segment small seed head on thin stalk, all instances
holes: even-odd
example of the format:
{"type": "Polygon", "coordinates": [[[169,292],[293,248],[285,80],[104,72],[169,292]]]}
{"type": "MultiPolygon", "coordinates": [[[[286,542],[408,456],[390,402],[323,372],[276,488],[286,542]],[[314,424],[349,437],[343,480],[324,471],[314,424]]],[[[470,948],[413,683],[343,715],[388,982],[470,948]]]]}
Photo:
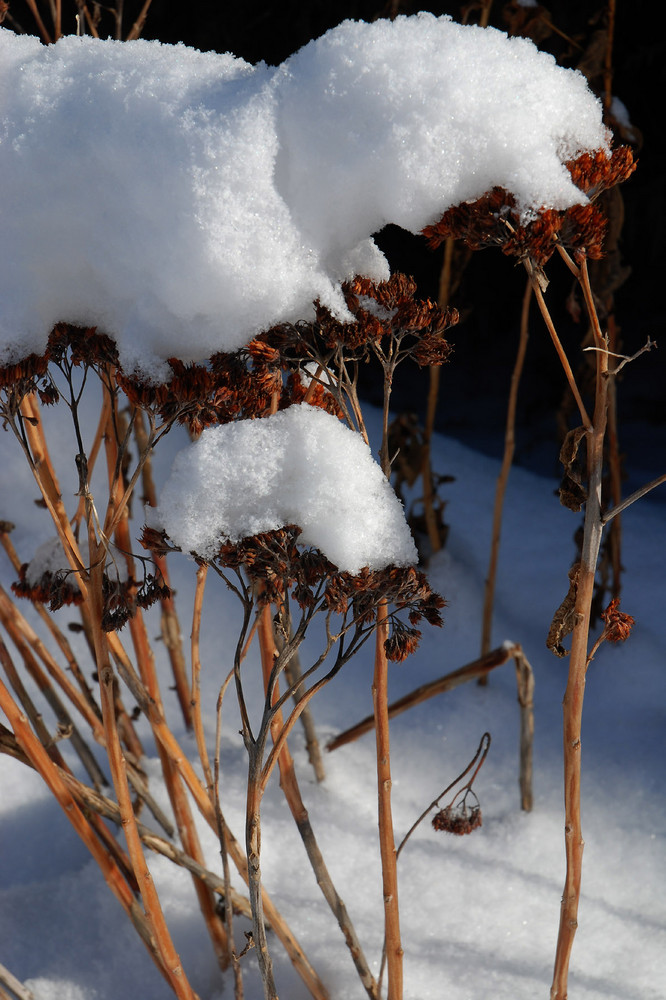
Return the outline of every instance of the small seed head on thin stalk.
{"type": "Polygon", "coordinates": [[[605,623],[604,634],[604,638],[612,642],[623,642],[629,637],[632,628],[635,623],[635,619],[630,615],[624,613],[619,610],[619,605],[620,601],[619,597],[615,597],[611,601],[606,609],[601,614],[601,618],[605,623]]]}
{"type": "Polygon", "coordinates": [[[471,807],[467,807],[464,798],[460,803],[447,806],[439,811],[432,819],[432,826],[436,831],[447,832],[460,836],[469,834],[482,825],[482,816],[481,809],[478,803],[474,803],[471,807]]]}

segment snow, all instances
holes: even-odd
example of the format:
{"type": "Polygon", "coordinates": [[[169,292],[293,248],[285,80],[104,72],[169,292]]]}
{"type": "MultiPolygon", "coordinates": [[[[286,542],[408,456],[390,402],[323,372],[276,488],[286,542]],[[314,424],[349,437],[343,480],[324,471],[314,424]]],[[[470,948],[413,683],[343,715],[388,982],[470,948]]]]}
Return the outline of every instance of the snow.
{"type": "Polygon", "coordinates": [[[371,23],[347,21],[301,49],[279,67],[253,66],[232,56],[139,40],[128,43],[65,36],[52,47],[0,28],[0,174],[4,182],[0,221],[3,294],[0,310],[0,364],[43,351],[49,331],[57,321],[96,326],[117,340],[123,368],[160,380],[165,357],[199,362],[218,350],[233,350],[276,322],[311,316],[315,297],[344,317],[339,282],[357,272],[376,279],[388,277],[388,265],[371,236],[390,222],[416,233],[454,204],[480,196],[495,184],[512,191],[525,214],[544,205],[563,209],[583,199],[562,163],[583,151],[607,147],[600,106],[580,73],[563,69],[528,41],[424,14],[371,23]]]}
{"type": "Polygon", "coordinates": [[[301,530],[300,543],[317,547],[342,571],[357,573],[364,567],[381,570],[387,566],[416,564],[418,555],[398,499],[361,436],[341,423],[337,417],[307,404],[299,404],[260,420],[243,420],[205,430],[198,441],[176,454],[171,475],[160,495],[158,510],[148,512],[150,526],[165,530],[171,541],[182,549],[211,559],[224,539],[235,543],[245,537],[297,523],[301,530]]]}
{"type": "MultiPolygon", "coordinates": [[[[536,675],[534,811],[521,813],[518,789],[518,711],[512,662],[494,671],[486,688],[470,683],[397,716],[391,724],[393,795],[397,839],[471,758],[484,731],[492,732],[490,754],[475,784],[483,811],[483,827],[464,839],[434,832],[426,819],[401,854],[399,865],[406,1000],[487,1000],[531,1000],[548,995],[564,874],[561,756],[561,705],[567,666],[544,648],[551,616],[564,595],[579,517],[559,506],[553,481],[514,468],[508,483],[492,644],[520,641],[536,675]]],[[[623,609],[638,621],[626,644],[600,648],[588,674],[583,734],[583,888],[569,993],[578,1000],[661,1000],[663,993],[666,917],[663,887],[666,876],[666,788],[661,764],[666,708],[663,554],[666,544],[662,499],[655,493],[623,514],[623,609]]],[[[0,929],[3,963],[33,990],[36,1000],[116,1000],[125,995],[150,1000],[167,1000],[171,995],[62,813],[34,773],[3,755],[0,759],[0,929]]],[[[421,651],[389,672],[391,701],[477,657],[497,462],[438,435],[434,442],[434,468],[456,477],[445,489],[449,539],[429,570],[431,582],[448,600],[444,630],[425,630],[421,651]]],[[[299,730],[290,742],[310,819],[331,871],[375,971],[381,950],[381,879],[377,856],[373,735],[325,755],[326,781],[315,784],[299,730]]],[[[276,779],[264,803],[263,872],[266,885],[336,1000],[363,996],[337,927],[318,891],[276,779]]],[[[233,991],[229,981],[223,989],[188,876],[151,855],[151,866],[178,949],[202,1000],[221,1000],[233,991]]],[[[202,652],[204,721],[214,732],[215,703],[238,628],[237,604],[214,577],[207,585],[202,652]]],[[[371,712],[372,655],[363,651],[312,704],[322,743],[371,712]]],[[[223,717],[222,770],[227,821],[237,837],[243,836],[245,755],[232,695],[227,695],[223,717]]],[[[46,513],[28,503],[16,505],[13,484],[22,476],[23,458],[4,438],[0,508],[15,520],[14,544],[25,559],[49,525],[46,513]]],[[[184,634],[190,630],[194,567],[184,554],[169,559],[184,634]]],[[[170,723],[187,755],[196,760],[196,747],[180,721],[165,654],[157,643],[157,655],[170,723]]],[[[307,995],[274,937],[269,938],[281,996],[304,1000],[307,995]]],[[[167,481],[174,451],[185,445],[185,433],[177,440],[165,439],[155,455],[158,489],[167,481]]],[[[144,726],[150,787],[168,811],[155,751],[144,726]]],[[[78,488],[71,447],[58,462],[65,497],[78,488]]],[[[247,1000],[262,997],[252,954],[245,960],[247,1000]]],[[[198,824],[208,864],[218,872],[219,856],[211,831],[198,824]]],[[[89,663],[83,636],[70,635],[81,663],[89,663]]],[[[255,648],[247,661],[247,677],[261,676],[255,648]]],[[[0,569],[5,589],[14,576],[4,557],[0,569]]],[[[258,688],[249,705],[255,719],[263,701],[258,688]]],[[[368,414],[375,448],[380,415],[368,414]]],[[[79,771],[66,740],[58,746],[79,771]]],[[[150,634],[159,634],[159,620],[152,618],[150,634]]],[[[64,611],[61,625],[76,617],[64,611]]]]}
{"type": "MultiPolygon", "coordinates": [[[[502,183],[515,193],[524,211],[581,201],[561,163],[579,151],[605,145],[600,108],[579,75],[560,69],[526,42],[425,15],[369,25],[347,22],[276,68],[144,42],[125,44],[66,38],[50,48],[0,30],[0,251],[3,261],[0,343],[4,361],[41,349],[55,320],[94,324],[116,337],[124,366],[158,378],[164,357],[196,360],[243,343],[270,322],[307,315],[315,296],[342,311],[337,284],[353,270],[381,277],[387,265],[369,238],[389,220],[415,232],[450,205],[502,183]]],[[[492,733],[491,752],[475,783],[483,809],[483,827],[466,838],[449,837],[422,823],[399,857],[406,1000],[532,1000],[549,989],[564,872],[560,710],[567,666],[544,648],[550,620],[565,593],[579,518],[558,505],[552,482],[514,469],[507,490],[493,642],[520,641],[536,676],[534,811],[521,813],[517,787],[518,713],[513,665],[497,668],[486,688],[470,683],[398,716],[391,725],[394,821],[397,839],[471,758],[485,730],[492,733]]],[[[664,729],[666,635],[663,624],[664,509],[652,495],[623,514],[623,609],[638,620],[627,644],[601,647],[588,671],[583,738],[583,890],[569,986],[575,1000],[661,1000],[666,955],[664,729]]],[[[180,428],[161,441],[153,459],[163,522],[188,548],[211,545],[224,531],[257,530],[256,481],[267,481],[275,522],[294,518],[343,567],[378,559],[377,550],[410,561],[401,512],[379,496],[382,523],[363,523],[379,482],[370,453],[333,418],[302,407],[260,420],[213,429],[191,448],[180,428]],[[221,441],[233,464],[205,458],[221,441]],[[181,516],[188,487],[195,517],[181,516]],[[357,505],[339,510],[357,490],[357,505]]],[[[66,818],[35,773],[0,754],[0,935],[3,963],[42,1000],[167,1000],[171,994],[66,818]]],[[[477,657],[497,463],[438,435],[433,442],[433,467],[455,478],[446,485],[448,545],[429,565],[430,581],[448,600],[445,629],[426,630],[418,653],[390,671],[390,701],[477,657]]],[[[299,729],[289,740],[314,830],[374,971],[378,970],[383,934],[372,735],[325,756],[326,781],[314,783],[299,729]]],[[[264,797],[262,870],[266,886],[336,1000],[363,995],[344,944],[311,874],[276,779],[264,797]]],[[[150,866],[176,946],[201,1000],[230,996],[208,943],[189,876],[153,855],[150,866]]],[[[215,705],[238,633],[240,608],[215,576],[207,583],[201,640],[202,702],[207,733],[215,731],[215,705]]],[[[1,444],[0,513],[17,524],[11,538],[25,562],[54,534],[17,444],[5,433],[1,444]]],[[[365,648],[311,704],[322,743],[371,711],[372,658],[365,648]]],[[[222,718],[223,809],[236,838],[243,831],[245,754],[232,694],[226,696],[222,718]]],[[[79,484],[65,406],[49,411],[47,429],[65,503],[75,508],[79,484]]],[[[154,644],[168,720],[185,754],[196,762],[195,742],[182,724],[163,644],[154,644]]],[[[194,565],[177,553],[169,562],[184,634],[193,618],[194,565]]],[[[305,1000],[305,990],[272,934],[270,944],[282,997],[305,1000]]],[[[169,808],[148,726],[139,719],[151,789],[165,811],[169,808]]],[[[244,665],[253,725],[264,706],[256,644],[244,665]]],[[[219,871],[219,844],[197,817],[206,864],[219,871]]],[[[79,424],[89,439],[96,428],[99,399],[83,398],[79,424]]],[[[253,952],[244,959],[246,1000],[262,996],[253,952]]],[[[67,632],[79,662],[92,672],[85,635],[67,632]]],[[[2,555],[0,577],[6,590],[16,575],[2,555]]],[[[79,764],[66,738],[58,746],[77,774],[79,764]]],[[[56,729],[51,710],[30,684],[48,726],[56,729]]],[[[320,650],[313,634],[301,652],[312,663],[320,650]]],[[[374,453],[381,417],[368,411],[374,453]]],[[[150,635],[160,635],[155,609],[147,613],[150,635]]],[[[57,612],[64,630],[76,613],[57,612]]],[[[237,920],[238,948],[249,925],[237,920]]]]}

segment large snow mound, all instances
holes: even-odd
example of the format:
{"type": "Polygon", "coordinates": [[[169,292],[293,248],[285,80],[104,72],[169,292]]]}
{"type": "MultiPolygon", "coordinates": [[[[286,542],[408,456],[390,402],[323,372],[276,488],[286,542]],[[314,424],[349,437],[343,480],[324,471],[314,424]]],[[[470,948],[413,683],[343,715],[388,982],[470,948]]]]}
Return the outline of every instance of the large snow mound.
{"type": "Polygon", "coordinates": [[[199,362],[219,350],[234,350],[274,323],[311,317],[315,297],[345,318],[339,282],[357,273],[379,280],[388,277],[388,264],[371,237],[389,222],[416,233],[454,204],[478,197],[495,184],[512,191],[526,214],[544,205],[561,209],[586,199],[573,185],[563,163],[580,152],[607,147],[600,106],[579,73],[563,69],[528,41],[426,14],[368,23],[347,21],[301,49],[279,67],[254,66],[232,56],[139,40],[127,43],[64,36],[53,47],[0,28],[0,257],[3,262],[3,289],[0,305],[0,365],[44,349],[49,331],[57,321],[96,326],[116,339],[123,368],[159,380],[167,357],[199,362]]]}
{"type": "Polygon", "coordinates": [[[171,540],[184,549],[212,559],[223,540],[238,541],[242,538],[295,523],[302,529],[300,542],[317,547],[339,570],[356,573],[365,566],[378,570],[390,565],[414,565],[418,558],[401,504],[361,436],[321,409],[300,403],[266,418],[240,421],[206,429],[197,442],[178,452],[157,508],[146,510],[150,525],[165,530],[171,540]]]}

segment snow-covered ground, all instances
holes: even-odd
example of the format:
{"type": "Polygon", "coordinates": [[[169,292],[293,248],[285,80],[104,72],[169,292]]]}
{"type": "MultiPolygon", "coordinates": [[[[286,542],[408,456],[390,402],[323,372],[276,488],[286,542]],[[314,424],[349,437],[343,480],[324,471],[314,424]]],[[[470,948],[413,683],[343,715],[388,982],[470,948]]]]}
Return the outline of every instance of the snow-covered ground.
{"type": "MultiPolygon", "coordinates": [[[[506,998],[525,1000],[548,994],[564,869],[560,718],[567,664],[546,651],[545,638],[552,614],[564,595],[578,517],[560,506],[552,482],[515,469],[510,479],[501,552],[494,642],[520,641],[536,673],[534,811],[521,813],[518,789],[518,711],[512,662],[494,672],[487,687],[469,684],[400,715],[392,723],[395,826],[398,838],[470,759],[484,730],[492,733],[491,751],[475,785],[482,801],[483,827],[464,839],[434,832],[426,821],[411,838],[399,861],[406,995],[411,1000],[506,998]]],[[[664,727],[666,722],[663,561],[666,533],[663,505],[646,498],[623,515],[624,609],[638,620],[626,645],[602,647],[589,671],[583,736],[585,856],[580,921],[572,962],[570,995],[578,1000],[661,1000],[666,967],[664,727]]],[[[0,757],[0,935],[3,963],[30,986],[38,1000],[119,1000],[120,996],[165,1000],[170,994],[70,826],[38,778],[5,756],[0,757]]],[[[446,488],[450,534],[446,549],[433,560],[430,577],[449,602],[444,630],[427,630],[419,653],[390,670],[391,699],[478,656],[483,582],[486,567],[496,463],[446,438],[436,439],[435,467],[456,477],[446,488]]],[[[315,784],[299,732],[292,741],[306,804],[329,866],[374,967],[381,952],[381,884],[378,864],[373,734],[325,756],[326,781],[315,784]]],[[[336,1000],[364,996],[334,921],[317,888],[281,792],[274,781],[264,804],[264,879],[336,1000]]],[[[159,858],[151,866],[183,961],[202,1000],[217,1000],[224,994],[188,876],[159,858]]],[[[371,660],[362,654],[312,704],[322,742],[371,711],[371,660]]],[[[212,732],[215,700],[235,635],[235,600],[211,580],[207,589],[203,654],[206,715],[212,732]]],[[[15,545],[25,557],[48,528],[45,512],[13,502],[17,483],[34,498],[16,450],[3,439],[2,513],[16,520],[15,545]]],[[[226,814],[235,834],[242,837],[244,755],[232,696],[226,698],[222,768],[226,814]]],[[[184,555],[172,559],[184,632],[188,633],[194,566],[184,555]]],[[[307,994],[276,941],[273,945],[280,995],[298,1000],[307,994]]],[[[184,732],[173,694],[169,703],[170,717],[183,746],[196,758],[193,739],[184,732]]],[[[177,440],[164,439],[157,481],[164,482],[177,440]]],[[[260,998],[252,953],[245,960],[248,1000],[260,998]]],[[[211,868],[220,870],[216,844],[205,826],[200,830],[211,868]]],[[[156,760],[147,761],[154,791],[167,809],[156,760]]],[[[165,691],[170,684],[167,666],[161,661],[165,691]]],[[[13,577],[4,562],[3,585],[13,577]]]]}

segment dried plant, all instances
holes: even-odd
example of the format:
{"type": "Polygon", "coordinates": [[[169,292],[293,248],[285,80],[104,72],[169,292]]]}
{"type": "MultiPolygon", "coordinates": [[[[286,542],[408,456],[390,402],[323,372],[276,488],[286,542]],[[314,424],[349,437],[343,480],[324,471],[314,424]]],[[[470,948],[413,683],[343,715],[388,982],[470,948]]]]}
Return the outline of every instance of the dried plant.
{"type": "MultiPolygon", "coordinates": [[[[182,424],[195,439],[207,426],[250,417],[258,420],[298,401],[323,407],[367,437],[356,389],[358,363],[370,357],[380,360],[387,398],[381,454],[388,475],[388,400],[396,366],[410,356],[419,364],[442,363],[450,352],[443,332],[456,316],[415,298],[416,283],[399,275],[378,286],[360,279],[344,287],[354,322],[341,324],[319,305],[314,322],[276,327],[233,354],[219,354],[196,366],[170,359],[171,377],[160,384],[143,382],[121,369],[113,340],[93,329],[58,323],[49,337],[46,353],[0,370],[0,411],[29,464],[56,533],[46,555],[22,562],[12,546],[6,522],[1,539],[18,575],[12,592],[37,608],[66,652],[79,688],[73,686],[57,663],[39,646],[53,680],[89,722],[94,738],[105,747],[116,803],[96,797],[106,782],[64,705],[25,644],[36,639],[7,594],[0,605],[1,620],[55,710],[64,736],[73,740],[90,772],[94,790],[75,782],[3,646],[0,655],[14,693],[2,686],[2,705],[12,726],[1,747],[40,771],[101,867],[177,997],[194,997],[176,952],[145,861],[144,846],[166,853],[165,843],[138,821],[136,802],[147,804],[170,837],[174,829],[153,803],[141,771],[142,748],[132,721],[142,712],[150,724],[181,842],[167,856],[190,869],[202,914],[221,969],[233,965],[236,996],[242,997],[241,957],[233,948],[233,894],[227,857],[248,883],[253,942],[267,998],[277,996],[266,935],[267,921],[281,940],[313,996],[324,999],[326,991],[261,883],[261,801],[275,767],[322,892],[335,914],[366,992],[375,999],[380,993],[344,904],[331,880],[304,806],[288,745],[288,736],[312,699],[368,641],[376,635],[375,703],[383,739],[387,741],[386,678],[388,660],[402,661],[418,646],[421,623],[440,625],[443,602],[417,569],[394,567],[343,573],[319,551],[300,543],[297,524],[232,542],[222,538],[214,558],[200,559],[192,633],[192,683],[184,677],[182,644],[166,561],[175,548],[161,531],[143,530],[144,554],[137,553],[130,532],[130,507],[140,485],[155,503],[149,465],[155,448],[174,425],[182,424]],[[215,760],[211,765],[201,715],[199,635],[203,590],[208,569],[220,576],[240,601],[239,628],[232,672],[248,760],[246,848],[242,850],[225,821],[219,779],[220,711],[226,683],[218,698],[215,760]],[[160,604],[173,672],[186,726],[194,727],[204,775],[199,780],[167,723],[144,610],[160,604]],[[40,411],[55,404],[67,409],[71,422],[77,483],[74,512],[67,512],[40,411]],[[99,685],[96,695],[48,613],[67,604],[78,609],[99,685]],[[266,697],[259,721],[251,719],[243,660],[254,631],[259,639],[266,697]],[[221,842],[224,876],[217,879],[206,869],[185,788],[221,842]],[[322,652],[294,676],[287,672],[315,619],[321,620],[322,652]],[[101,407],[92,445],[86,445],[82,414],[85,392],[93,385],[101,386],[101,407]],[[97,824],[96,813],[119,820],[125,832],[126,852],[97,824]],[[227,900],[223,920],[214,899],[217,892],[227,900]],[[121,630],[129,632],[129,648],[121,638],[121,630]],[[33,729],[19,721],[25,711],[33,729]]],[[[387,882],[395,885],[395,850],[391,833],[390,795],[384,796],[380,825],[387,882]]],[[[393,953],[401,960],[396,911],[387,912],[387,942],[399,942],[393,953]]],[[[390,995],[401,995],[401,967],[390,962],[390,995]]],[[[388,747],[380,752],[381,767],[388,767],[388,747]]]]}
{"type": "Polygon", "coordinates": [[[615,377],[624,365],[654,345],[649,341],[632,359],[613,352],[608,335],[603,332],[590,280],[588,262],[602,258],[607,222],[597,198],[628,178],[636,167],[630,148],[621,146],[608,153],[585,154],[567,165],[574,182],[591,200],[563,211],[546,210],[524,223],[517,214],[513,198],[497,188],[475,202],[453,208],[439,222],[424,231],[433,247],[451,236],[464,241],[472,250],[495,246],[523,263],[534,295],[562,365],[581,423],[570,430],[561,453],[565,473],[559,496],[563,504],[577,512],[585,506],[585,518],[580,537],[580,558],[569,572],[569,592],[554,617],[547,643],[559,656],[569,655],[569,677],[564,698],[565,840],[567,868],[550,1000],[565,1000],[571,951],[575,934],[581,882],[583,844],[580,819],[581,735],[583,696],[587,666],[603,638],[626,638],[633,619],[621,617],[613,601],[604,614],[605,627],[601,637],[588,653],[595,592],[595,578],[604,527],[626,504],[664,480],[660,477],[628,500],[604,514],[602,496],[609,393],[615,377]],[[590,415],[547,306],[544,294],[548,283],[544,268],[555,252],[562,258],[578,285],[587,312],[592,342],[588,348],[594,361],[593,410],[590,415]],[[571,648],[567,651],[561,641],[571,634],[571,648]]]}

